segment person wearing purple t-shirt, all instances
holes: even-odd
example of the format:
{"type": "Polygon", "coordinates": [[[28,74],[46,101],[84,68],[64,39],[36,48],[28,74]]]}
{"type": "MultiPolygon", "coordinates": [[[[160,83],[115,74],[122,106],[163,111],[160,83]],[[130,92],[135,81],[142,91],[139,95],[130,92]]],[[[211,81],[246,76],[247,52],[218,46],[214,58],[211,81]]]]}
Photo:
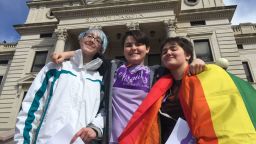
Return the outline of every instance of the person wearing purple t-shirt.
{"type": "Polygon", "coordinates": [[[124,53],[125,58],[126,62],[117,68],[115,72],[114,77],[112,92],[112,128],[109,143],[113,144],[118,142],[118,138],[127,124],[133,114],[146,96],[149,91],[150,87],[150,70],[148,66],[144,66],[144,60],[146,55],[150,49],[149,44],[149,40],[146,35],[146,34],[138,30],[136,30],[127,32],[123,39],[124,53]]]}

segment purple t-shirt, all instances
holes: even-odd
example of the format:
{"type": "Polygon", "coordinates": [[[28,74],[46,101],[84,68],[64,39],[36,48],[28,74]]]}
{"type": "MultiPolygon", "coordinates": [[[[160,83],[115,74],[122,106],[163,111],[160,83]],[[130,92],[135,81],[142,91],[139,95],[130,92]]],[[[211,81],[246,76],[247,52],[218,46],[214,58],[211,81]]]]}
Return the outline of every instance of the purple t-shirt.
{"type": "Polygon", "coordinates": [[[136,111],[138,107],[149,91],[150,87],[150,71],[148,67],[141,65],[139,65],[128,67],[126,65],[122,65],[116,70],[114,78],[113,92],[112,101],[112,108],[113,112],[112,127],[111,134],[110,143],[118,143],[118,138],[120,135],[135,111],[136,111]]]}

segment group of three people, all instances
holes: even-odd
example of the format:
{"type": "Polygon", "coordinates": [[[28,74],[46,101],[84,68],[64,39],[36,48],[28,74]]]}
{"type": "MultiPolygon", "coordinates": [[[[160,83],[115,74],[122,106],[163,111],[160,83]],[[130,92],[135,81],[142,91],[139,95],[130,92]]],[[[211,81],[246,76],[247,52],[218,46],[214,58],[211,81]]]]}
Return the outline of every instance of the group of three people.
{"type": "MultiPolygon", "coordinates": [[[[144,65],[144,60],[150,49],[148,37],[142,31],[136,30],[127,32],[123,39],[122,44],[124,49],[125,63],[117,60],[108,61],[103,58],[103,54],[107,47],[107,38],[103,31],[96,29],[91,29],[85,32],[82,32],[79,36],[80,49],[76,51],[72,51],[53,55],[53,59],[55,63],[48,63],[39,73],[33,82],[28,92],[23,101],[21,110],[17,118],[15,137],[15,142],[20,143],[45,143],[53,136],[64,126],[69,123],[77,132],[72,141],[73,142],[77,137],[81,137],[83,141],[88,142],[94,140],[101,139],[106,143],[118,143],[118,139],[130,119],[150,90],[154,79],[158,78],[164,70],[156,66],[150,69],[149,67],[144,65]],[[67,58],[72,58],[68,61],[62,62],[67,58]]],[[[186,57],[192,58],[192,53],[186,53],[175,41],[189,41],[183,38],[175,38],[174,45],[164,48],[162,55],[165,62],[169,61],[178,67],[181,62],[190,60],[186,57]],[[165,58],[167,54],[169,58],[165,58]]],[[[202,71],[204,63],[198,59],[193,70],[196,71],[202,71]]],[[[169,46],[169,41],[163,45],[169,46]]],[[[175,106],[177,101],[175,100],[175,106]]]]}
{"type": "MultiPolygon", "coordinates": [[[[180,37],[168,38],[161,47],[161,57],[162,63],[165,68],[158,66],[149,67],[144,65],[144,60],[150,49],[149,40],[145,33],[138,30],[128,31],[125,35],[122,42],[126,61],[113,60],[109,61],[104,59],[103,54],[107,47],[107,38],[103,31],[96,29],[91,29],[85,32],[82,32],[79,36],[80,49],[76,51],[66,52],[53,55],[54,63],[48,63],[39,73],[33,82],[22,104],[22,108],[17,118],[16,130],[14,139],[16,143],[45,143],[67,124],[71,125],[77,133],[70,142],[74,142],[78,136],[85,142],[119,143],[120,139],[130,120],[149,92],[153,84],[162,76],[166,74],[171,74],[175,84],[165,92],[164,97],[161,101],[161,106],[159,110],[159,114],[161,129],[161,139],[156,143],[164,143],[172,131],[178,117],[184,117],[182,107],[178,95],[180,84],[184,74],[191,63],[193,59],[193,47],[190,41],[185,38],[180,37]],[[70,60],[63,62],[65,58],[70,58],[70,60]]],[[[193,73],[201,73],[204,69],[204,62],[197,59],[189,70],[193,73]]]]}

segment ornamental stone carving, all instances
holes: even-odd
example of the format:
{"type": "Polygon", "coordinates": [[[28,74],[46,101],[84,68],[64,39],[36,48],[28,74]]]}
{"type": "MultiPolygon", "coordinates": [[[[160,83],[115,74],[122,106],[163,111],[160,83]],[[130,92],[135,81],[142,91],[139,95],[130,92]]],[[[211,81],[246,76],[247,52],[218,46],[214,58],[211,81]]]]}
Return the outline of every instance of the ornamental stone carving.
{"type": "Polygon", "coordinates": [[[139,23],[137,22],[133,23],[132,21],[131,23],[127,23],[126,25],[129,31],[130,30],[139,30],[140,28],[139,27],[139,23]]]}
{"type": "Polygon", "coordinates": [[[57,34],[57,39],[54,51],[57,52],[63,52],[64,50],[65,44],[68,34],[66,29],[64,28],[62,29],[56,29],[55,32],[56,36],[57,34]]]}
{"type": "Polygon", "coordinates": [[[166,26],[168,37],[176,37],[177,33],[176,35],[176,28],[177,28],[176,24],[176,20],[168,19],[170,20],[164,20],[164,23],[166,26]]]}
{"type": "Polygon", "coordinates": [[[184,0],[184,3],[189,6],[194,6],[198,4],[199,2],[199,0],[184,0]]]}
{"type": "Polygon", "coordinates": [[[51,11],[52,10],[50,10],[46,13],[46,17],[49,19],[51,19],[55,18],[55,15],[54,17],[51,11]]]}
{"type": "Polygon", "coordinates": [[[68,34],[66,28],[62,28],[64,29],[56,29],[55,32],[56,35],[58,40],[64,40],[64,42],[67,38],[68,34]]]}

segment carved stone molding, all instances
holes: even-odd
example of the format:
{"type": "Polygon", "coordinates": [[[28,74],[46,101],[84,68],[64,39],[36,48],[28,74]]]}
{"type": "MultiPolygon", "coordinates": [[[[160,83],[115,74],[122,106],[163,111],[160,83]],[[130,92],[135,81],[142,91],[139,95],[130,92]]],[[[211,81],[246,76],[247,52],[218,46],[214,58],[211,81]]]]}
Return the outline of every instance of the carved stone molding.
{"type": "Polygon", "coordinates": [[[176,22],[177,24],[177,21],[172,19],[168,19],[170,20],[164,20],[165,25],[170,29],[176,29],[177,27],[176,22]]]}
{"type": "Polygon", "coordinates": [[[134,23],[134,22],[130,23],[127,23],[126,25],[129,31],[130,30],[139,30],[140,28],[139,27],[139,23],[137,22],[134,23]]]}
{"type": "Polygon", "coordinates": [[[48,7],[52,5],[60,5],[58,6],[67,5],[71,5],[72,3],[72,1],[74,2],[73,3],[77,1],[77,2],[81,4],[83,3],[79,2],[79,0],[33,0],[32,1],[28,1],[27,4],[29,7],[36,7],[41,6],[48,7]]]}
{"type": "Polygon", "coordinates": [[[194,6],[198,4],[200,0],[191,1],[189,0],[184,0],[184,3],[189,6],[194,6]]]}
{"type": "Polygon", "coordinates": [[[102,26],[98,25],[92,25],[94,26],[90,26],[89,29],[102,29],[102,26]]]}
{"type": "Polygon", "coordinates": [[[51,10],[50,10],[46,13],[46,17],[50,19],[56,18],[52,15],[52,14],[51,10]]]}
{"type": "Polygon", "coordinates": [[[30,34],[47,33],[52,33],[57,26],[58,22],[45,22],[43,23],[34,23],[22,24],[16,25],[14,26],[17,31],[22,35],[23,34],[30,34]]]}
{"type": "Polygon", "coordinates": [[[177,24],[176,26],[177,21],[172,19],[167,19],[169,20],[165,20],[163,21],[166,26],[168,37],[175,37],[178,35],[176,34],[177,24]]]}
{"type": "Polygon", "coordinates": [[[180,9],[179,5],[181,1],[177,0],[164,0],[156,1],[150,0],[152,1],[142,2],[140,1],[127,4],[128,3],[113,3],[109,4],[107,3],[105,4],[89,5],[85,7],[83,6],[72,7],[54,8],[52,10],[53,13],[58,19],[70,17],[88,17],[93,16],[93,17],[97,16],[108,15],[115,15],[133,13],[137,13],[155,10],[153,11],[164,10],[174,10],[176,14],[177,14],[180,9]]]}
{"type": "Polygon", "coordinates": [[[31,85],[35,78],[37,74],[38,73],[30,73],[26,75],[18,80],[17,83],[18,84],[17,87],[18,91],[17,92],[17,97],[20,97],[21,91],[22,93],[22,88],[26,86],[27,84],[28,86],[31,85]]]}
{"type": "Polygon", "coordinates": [[[65,28],[61,28],[63,29],[56,29],[55,32],[56,36],[57,34],[57,39],[60,40],[64,40],[65,41],[67,39],[68,35],[67,29],[65,28]]]}
{"type": "Polygon", "coordinates": [[[96,17],[88,17],[84,19],[86,22],[90,23],[104,21],[110,21],[123,20],[136,19],[145,18],[145,16],[141,13],[137,13],[139,14],[119,14],[106,16],[96,17]]]}
{"type": "Polygon", "coordinates": [[[192,10],[183,10],[179,15],[177,18],[178,18],[178,21],[188,21],[201,20],[205,20],[210,18],[213,19],[218,18],[216,19],[225,18],[231,20],[235,11],[236,7],[237,6],[222,6],[224,7],[220,7],[216,8],[216,7],[200,9],[192,10]]]}
{"type": "Polygon", "coordinates": [[[256,43],[256,34],[243,34],[239,35],[235,35],[235,37],[237,44],[246,44],[244,43],[248,44],[251,44],[256,43]]]}

